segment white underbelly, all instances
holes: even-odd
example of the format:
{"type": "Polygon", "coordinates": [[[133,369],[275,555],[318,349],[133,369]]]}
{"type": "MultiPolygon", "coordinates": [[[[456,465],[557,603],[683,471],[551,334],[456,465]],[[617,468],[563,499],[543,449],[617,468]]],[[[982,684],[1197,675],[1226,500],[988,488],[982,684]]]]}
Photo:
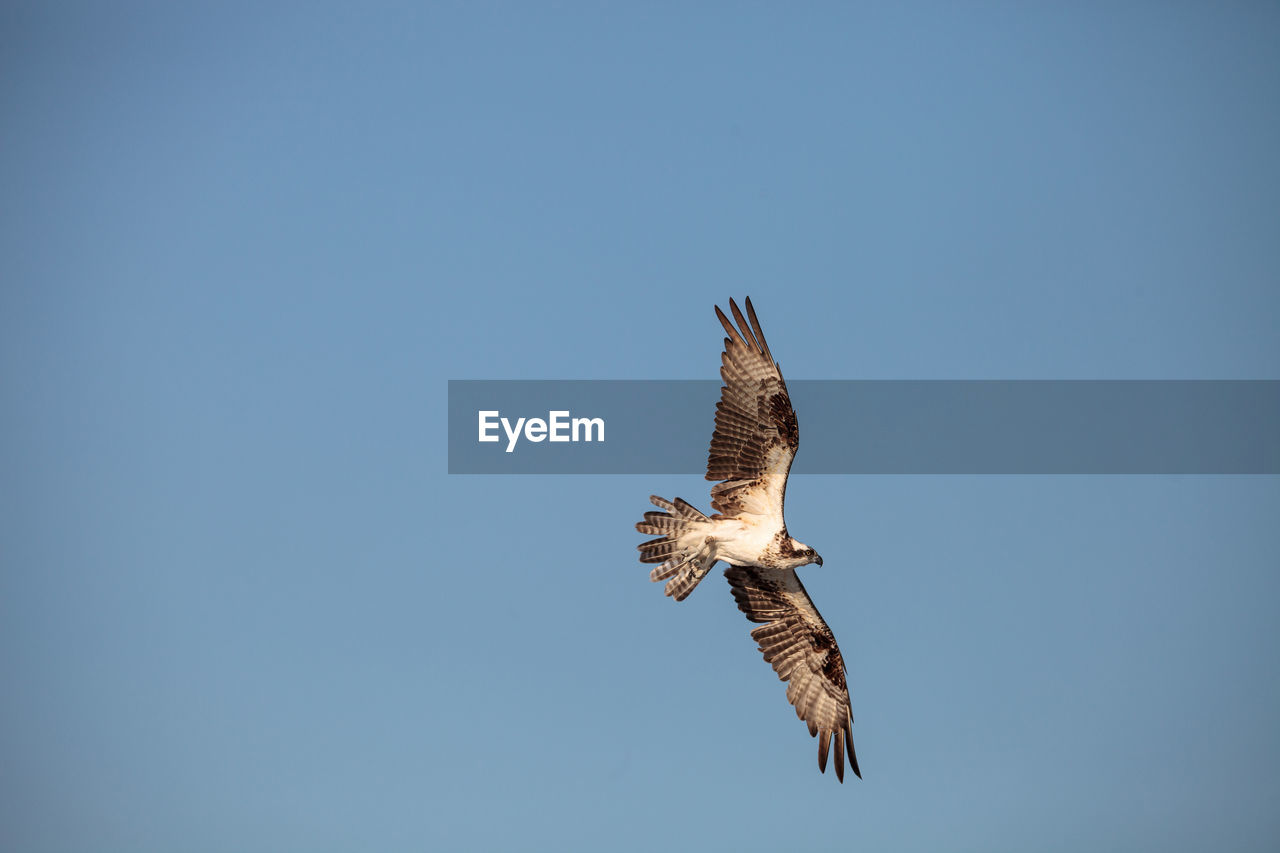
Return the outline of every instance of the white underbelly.
{"type": "Polygon", "coordinates": [[[738,518],[719,520],[712,534],[717,539],[715,554],[717,558],[734,565],[757,565],[760,557],[770,546],[778,532],[778,527],[764,523],[756,523],[738,518]]]}

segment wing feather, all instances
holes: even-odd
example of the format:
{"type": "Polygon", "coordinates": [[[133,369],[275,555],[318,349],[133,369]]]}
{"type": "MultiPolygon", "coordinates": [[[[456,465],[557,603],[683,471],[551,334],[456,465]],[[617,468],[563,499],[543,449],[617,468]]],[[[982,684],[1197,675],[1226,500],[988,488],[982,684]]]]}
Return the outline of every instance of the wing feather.
{"type": "Polygon", "coordinates": [[[772,356],[755,312],[752,306],[749,297],[746,302],[747,313],[750,319],[750,323],[756,339],[766,358],[772,361],[772,356]]]}
{"type": "Polygon", "coordinates": [[[834,637],[793,570],[730,566],[725,573],[739,608],[749,620],[762,625],[751,632],[767,662],[771,663],[780,679],[788,682],[787,697],[795,707],[798,717],[806,723],[812,736],[818,736],[819,768],[825,772],[830,746],[834,739],[837,777],[843,782],[846,752],[850,769],[861,779],[852,738],[852,717],[844,662],[834,637]]]}
{"type": "Polygon", "coordinates": [[[798,424],[780,368],[772,357],[750,299],[746,299],[746,317],[733,299],[729,303],[736,325],[716,306],[716,313],[727,334],[722,355],[721,377],[724,383],[717,407],[714,430],[709,452],[706,480],[721,481],[711,489],[713,510],[731,517],[745,513],[776,516],[780,523],[783,516],[786,480],[798,446],[798,424]]]}

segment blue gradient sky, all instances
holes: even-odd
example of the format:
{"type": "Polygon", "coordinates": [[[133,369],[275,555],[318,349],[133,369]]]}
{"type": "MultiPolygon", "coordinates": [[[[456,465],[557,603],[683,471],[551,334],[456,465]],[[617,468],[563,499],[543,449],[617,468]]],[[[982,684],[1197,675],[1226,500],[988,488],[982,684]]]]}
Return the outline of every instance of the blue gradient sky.
{"type": "Polygon", "coordinates": [[[909,4],[905,6],[716,4],[487,4],[321,5],[7,4],[1,12],[0,421],[0,848],[25,851],[616,850],[1274,850],[1280,835],[1280,527],[1280,482],[1275,477],[797,477],[787,499],[791,529],[826,558],[804,576],[849,659],[862,783],[817,775],[814,748],[717,575],[681,606],[664,599],[635,558],[633,526],[652,491],[708,503],[700,477],[448,477],[444,389],[448,378],[714,378],[721,335],[710,306],[749,293],[790,378],[1280,378],[1280,10],[1273,4],[909,4]]]}

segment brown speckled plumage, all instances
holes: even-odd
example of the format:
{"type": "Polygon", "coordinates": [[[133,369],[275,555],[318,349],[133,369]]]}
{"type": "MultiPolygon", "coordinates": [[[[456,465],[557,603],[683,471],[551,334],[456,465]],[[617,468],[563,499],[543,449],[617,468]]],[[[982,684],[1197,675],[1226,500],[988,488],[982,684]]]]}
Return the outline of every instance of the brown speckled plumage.
{"type": "Polygon", "coordinates": [[[794,569],[822,561],[813,549],[795,541],[787,531],[784,516],[786,482],[799,442],[798,424],[779,365],[774,361],[750,299],[745,300],[746,315],[730,300],[733,323],[717,306],[716,313],[726,332],[721,370],[723,382],[708,459],[706,479],[718,482],[711,490],[713,515],[709,517],[681,499],[650,498],[663,512],[647,512],[636,530],[660,537],[640,544],[641,562],[660,564],[650,574],[652,581],[667,581],[665,593],[679,601],[688,596],[718,560],[730,564],[725,574],[740,610],[761,626],[751,632],[765,658],[788,687],[786,696],[818,742],[820,770],[824,773],[834,740],[837,777],[843,782],[846,754],[852,771],[861,777],[852,741],[852,719],[844,662],[832,632],[813,604],[794,569]]]}

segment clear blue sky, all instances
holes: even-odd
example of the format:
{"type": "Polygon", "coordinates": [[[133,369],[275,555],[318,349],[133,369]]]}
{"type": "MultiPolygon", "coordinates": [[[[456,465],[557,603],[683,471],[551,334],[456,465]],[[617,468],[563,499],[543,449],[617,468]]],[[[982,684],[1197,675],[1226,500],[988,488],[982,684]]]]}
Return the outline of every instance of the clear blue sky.
{"type": "Polygon", "coordinates": [[[751,293],[790,378],[1280,378],[1280,9],[1274,4],[669,4],[27,4],[0,10],[0,425],[0,847],[13,851],[622,850],[1274,850],[1280,837],[1280,483],[1276,477],[796,477],[788,498],[791,529],[826,558],[803,575],[849,658],[862,782],[817,775],[814,743],[793,715],[717,573],[683,605],[664,599],[636,558],[634,524],[652,491],[708,503],[700,477],[448,477],[444,389],[449,378],[714,378],[720,337],[711,304],[751,293]]]}

